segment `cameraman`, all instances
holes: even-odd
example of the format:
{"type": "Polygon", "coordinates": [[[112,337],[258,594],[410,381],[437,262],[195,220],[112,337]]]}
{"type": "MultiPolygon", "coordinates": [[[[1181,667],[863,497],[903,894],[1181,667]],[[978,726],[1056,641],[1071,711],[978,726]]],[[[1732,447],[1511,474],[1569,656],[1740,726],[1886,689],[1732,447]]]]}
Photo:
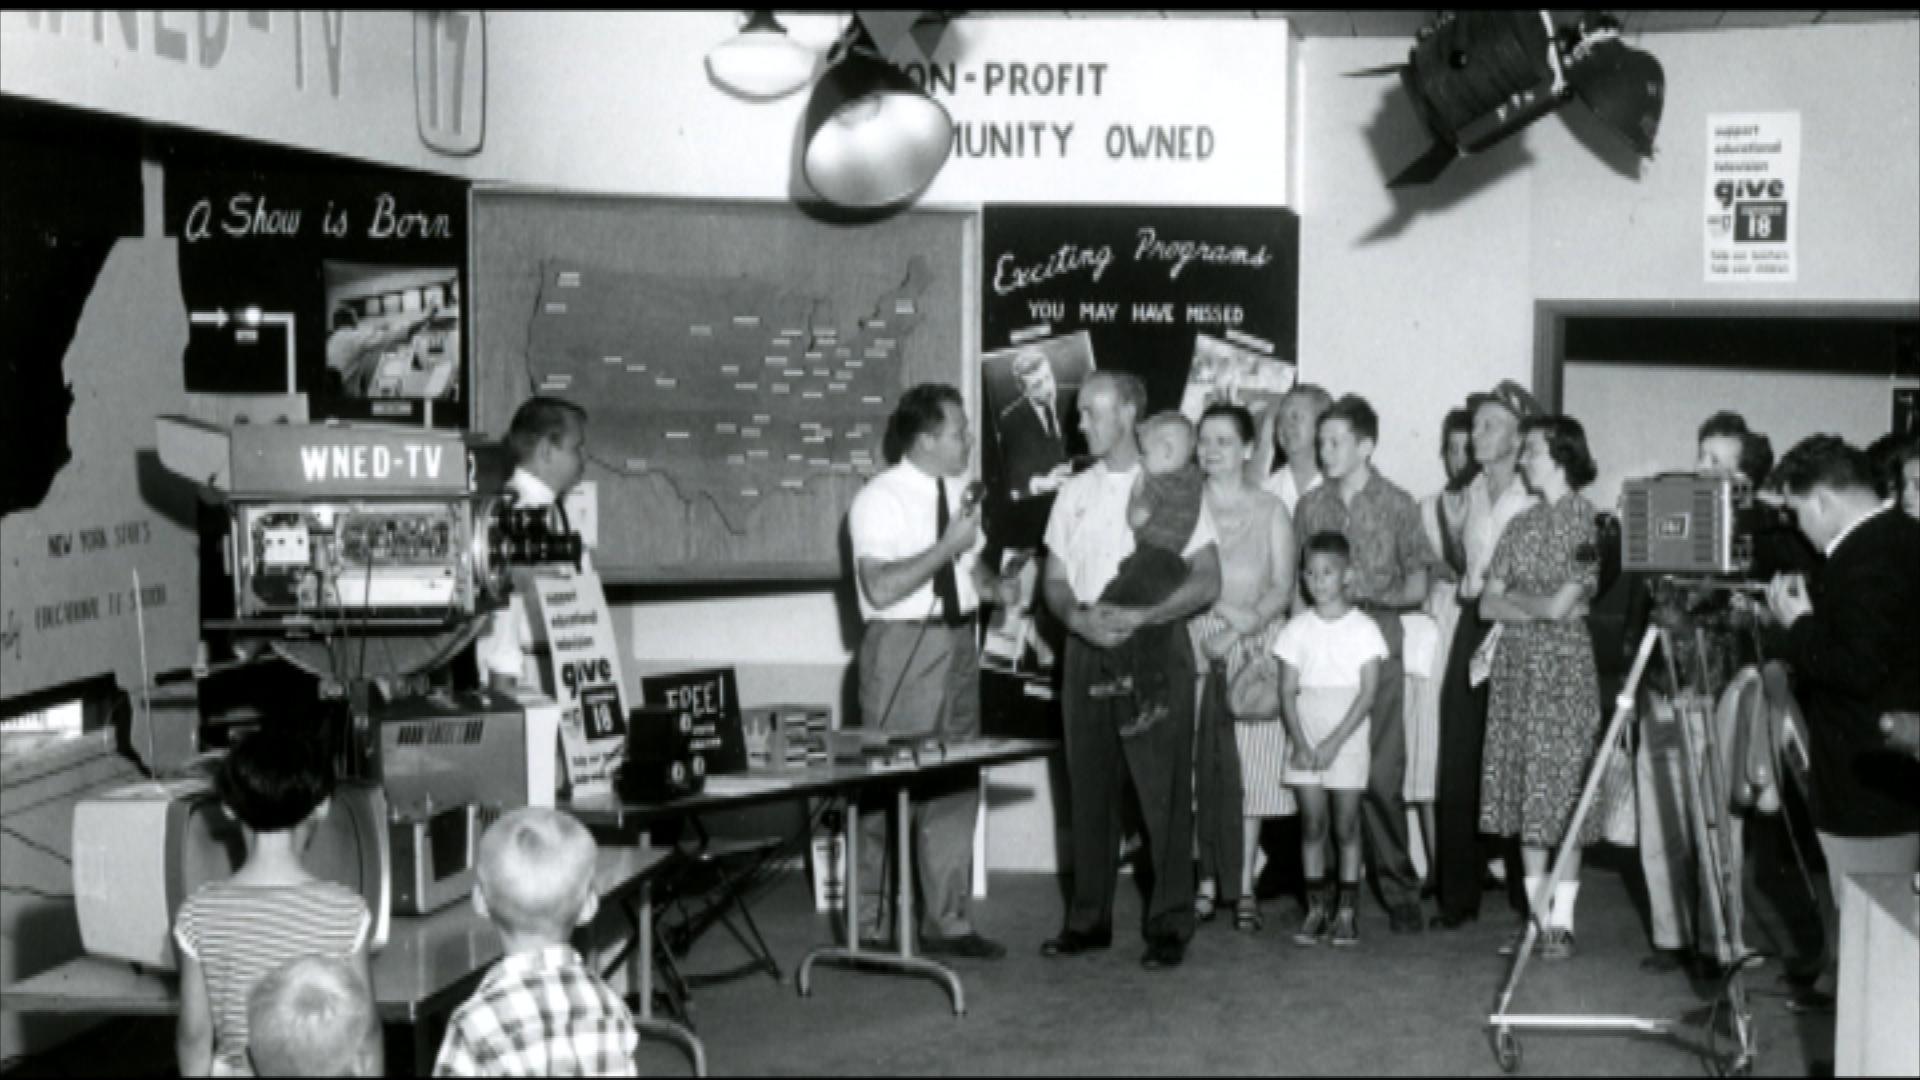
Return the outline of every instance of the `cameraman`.
{"type": "Polygon", "coordinates": [[[1845,875],[1859,873],[1912,873],[1920,868],[1920,775],[1912,758],[1899,753],[1879,724],[1884,714],[1920,710],[1920,559],[1920,523],[1881,500],[1868,455],[1831,435],[1806,438],[1786,455],[1769,483],[1782,494],[1805,537],[1827,557],[1811,577],[1781,574],[1768,586],[1768,606],[1785,631],[1784,657],[1792,669],[1810,740],[1812,808],[1837,908],[1845,875]]]}
{"type": "MultiPolygon", "coordinates": [[[[1703,938],[1719,915],[1705,910],[1696,880],[1695,838],[1681,794],[1686,784],[1680,739],[1684,722],[1696,747],[1701,746],[1700,720],[1713,718],[1714,704],[1740,667],[1759,661],[1763,637],[1770,633],[1729,590],[1684,586],[1663,575],[1634,574],[1630,582],[1625,643],[1630,658],[1650,621],[1669,630],[1665,645],[1680,685],[1670,685],[1666,663],[1651,662],[1642,679],[1646,691],[1636,761],[1640,861],[1648,891],[1653,954],[1641,966],[1657,973],[1687,966],[1709,976],[1730,956],[1708,957],[1703,938]]],[[[1794,947],[1788,964],[1802,980],[1817,975],[1819,915],[1792,876],[1784,822],[1761,825],[1726,847],[1731,870],[1753,879],[1749,892],[1794,947]],[[1753,862],[1746,865],[1740,839],[1752,845],[1753,862]]],[[[1740,414],[1723,411],[1711,416],[1698,428],[1696,470],[1703,475],[1742,478],[1756,492],[1774,464],[1769,439],[1749,429],[1740,414]]],[[[1813,552],[1777,513],[1761,512],[1747,515],[1754,555],[1750,578],[1761,580],[1781,572],[1806,570],[1814,560],[1813,552]]],[[[1740,927],[1733,927],[1733,941],[1741,941],[1740,927]]]]}

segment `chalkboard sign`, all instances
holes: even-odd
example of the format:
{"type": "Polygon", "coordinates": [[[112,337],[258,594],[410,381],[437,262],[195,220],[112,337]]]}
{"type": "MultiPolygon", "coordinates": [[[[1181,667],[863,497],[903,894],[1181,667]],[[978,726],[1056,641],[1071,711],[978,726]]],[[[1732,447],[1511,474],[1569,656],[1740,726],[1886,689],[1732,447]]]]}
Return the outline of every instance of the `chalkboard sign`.
{"type": "Polygon", "coordinates": [[[179,241],[181,287],[190,328],[182,378],[189,392],[309,395],[310,416],[465,428],[471,399],[463,300],[467,295],[467,182],[320,155],[184,134],[169,137],[162,151],[167,170],[165,205],[167,233],[179,241]]]}
{"type": "Polygon", "coordinates": [[[1051,504],[1050,461],[1066,462],[1085,451],[1075,412],[1078,385],[1094,369],[1138,374],[1148,388],[1148,413],[1185,406],[1189,414],[1215,394],[1240,401],[1244,392],[1222,373],[1244,367],[1252,386],[1289,386],[1297,359],[1298,217],[1281,208],[1182,208],[997,205],[985,208],[982,228],[983,476],[990,490],[986,518],[992,539],[1008,547],[1035,547],[1051,504]]]}
{"type": "Polygon", "coordinates": [[[681,709],[691,716],[693,724],[692,750],[704,754],[710,773],[745,772],[748,764],[735,672],[732,667],[645,677],[641,679],[642,699],[647,704],[681,709]]]}

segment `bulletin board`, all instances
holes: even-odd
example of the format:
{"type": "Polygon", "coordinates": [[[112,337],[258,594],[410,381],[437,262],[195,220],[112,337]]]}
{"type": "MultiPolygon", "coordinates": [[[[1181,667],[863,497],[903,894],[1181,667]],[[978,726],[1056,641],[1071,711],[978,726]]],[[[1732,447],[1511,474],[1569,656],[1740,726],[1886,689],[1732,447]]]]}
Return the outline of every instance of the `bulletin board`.
{"type": "Polygon", "coordinates": [[[968,387],[977,219],[968,213],[916,211],[861,225],[823,224],[788,204],[610,197],[484,189],[473,197],[477,430],[501,436],[520,402],[537,393],[576,402],[589,412],[586,478],[597,484],[600,515],[595,563],[603,578],[621,583],[837,579],[845,575],[844,520],[853,497],[869,477],[887,466],[880,446],[887,418],[905,387],[928,380],[968,387]]]}
{"type": "Polygon", "coordinates": [[[982,217],[981,306],[984,395],[982,474],[988,485],[987,526],[991,540],[1013,549],[1039,546],[1052,502],[1051,494],[1022,499],[1010,493],[1033,468],[1023,463],[1021,432],[1006,421],[1021,419],[1029,411],[1004,403],[1017,394],[1006,360],[1026,347],[1043,350],[1052,365],[1061,459],[1083,459],[1086,449],[1074,411],[1080,382],[1093,370],[1129,372],[1140,377],[1149,396],[1146,414],[1177,407],[1196,417],[1203,374],[1224,355],[1259,361],[1271,384],[1290,386],[1298,364],[1299,218],[1291,209],[1267,207],[1181,207],[994,204],[986,207],[982,217]]]}

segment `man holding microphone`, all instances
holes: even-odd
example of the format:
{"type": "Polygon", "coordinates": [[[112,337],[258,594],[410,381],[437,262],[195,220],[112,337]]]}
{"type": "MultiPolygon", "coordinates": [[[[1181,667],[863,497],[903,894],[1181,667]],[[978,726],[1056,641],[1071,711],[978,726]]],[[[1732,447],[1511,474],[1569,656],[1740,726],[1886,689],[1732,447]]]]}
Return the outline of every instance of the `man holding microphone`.
{"type": "MultiPolygon", "coordinates": [[[[972,433],[959,392],[950,385],[927,383],[907,389],[888,422],[883,449],[893,466],[875,476],[857,495],[848,514],[859,606],[866,626],[858,657],[858,688],[863,727],[870,732],[953,741],[973,738],[979,731],[978,655],[973,622],[983,594],[1008,604],[1007,591],[1018,587],[983,565],[978,498],[965,478],[971,462],[972,433]]],[[[1005,948],[977,934],[970,920],[972,839],[980,801],[977,774],[966,772],[915,785],[912,823],[921,894],[919,950],[930,955],[997,959],[1005,948]]],[[[885,948],[887,941],[886,813],[877,809],[863,814],[860,852],[859,930],[862,947],[885,948]]]]}

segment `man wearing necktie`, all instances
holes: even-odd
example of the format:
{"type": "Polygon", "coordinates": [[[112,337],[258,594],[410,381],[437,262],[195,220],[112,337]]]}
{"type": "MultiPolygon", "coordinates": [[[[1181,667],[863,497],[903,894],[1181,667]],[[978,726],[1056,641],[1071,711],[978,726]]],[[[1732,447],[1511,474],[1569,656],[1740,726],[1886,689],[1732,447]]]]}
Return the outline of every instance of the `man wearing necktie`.
{"type": "MultiPolygon", "coordinates": [[[[888,423],[883,449],[893,466],[874,477],[857,495],[848,514],[859,605],[866,624],[857,664],[862,725],[869,731],[952,742],[976,736],[979,728],[978,663],[974,618],[982,594],[1004,601],[1009,586],[1017,594],[1017,580],[1005,582],[982,563],[979,508],[964,498],[972,447],[971,428],[958,390],[946,384],[920,384],[904,393],[888,423]]],[[[1004,955],[1004,947],[977,934],[970,921],[972,838],[979,802],[978,774],[956,773],[914,786],[913,837],[921,895],[920,950],[926,954],[991,959],[1004,955]]],[[[862,817],[859,926],[863,946],[886,947],[887,897],[893,890],[886,880],[887,826],[885,813],[877,807],[862,817]]]]}
{"type": "Polygon", "coordinates": [[[1010,368],[1020,382],[1022,395],[1003,408],[998,416],[997,429],[1005,465],[1004,474],[1009,497],[1015,502],[1053,493],[1068,473],[1066,452],[1059,414],[1059,389],[1046,354],[1038,349],[1025,349],[1015,355],[1010,368]]]}

